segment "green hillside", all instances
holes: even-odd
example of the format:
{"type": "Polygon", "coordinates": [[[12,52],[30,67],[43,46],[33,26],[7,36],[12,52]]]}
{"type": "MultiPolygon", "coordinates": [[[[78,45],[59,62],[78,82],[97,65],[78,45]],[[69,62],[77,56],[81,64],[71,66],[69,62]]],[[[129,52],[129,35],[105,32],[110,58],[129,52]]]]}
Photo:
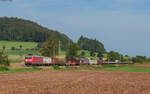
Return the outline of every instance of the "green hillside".
{"type": "Polygon", "coordinates": [[[14,41],[18,41],[33,42],[45,42],[47,39],[53,35],[55,35],[61,42],[62,46],[61,46],[63,50],[67,49],[68,44],[71,40],[72,41],[69,37],[62,33],[58,32],[59,31],[49,29],[42,26],[36,23],[29,20],[28,20],[17,18],[0,17],[0,40],[14,41]]]}

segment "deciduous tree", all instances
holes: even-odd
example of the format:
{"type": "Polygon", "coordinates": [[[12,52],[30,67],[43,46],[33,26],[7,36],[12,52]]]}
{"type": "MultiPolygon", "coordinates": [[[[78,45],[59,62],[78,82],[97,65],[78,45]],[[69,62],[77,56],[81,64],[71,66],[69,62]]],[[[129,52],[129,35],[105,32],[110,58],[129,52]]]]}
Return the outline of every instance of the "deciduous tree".
{"type": "Polygon", "coordinates": [[[8,56],[3,54],[3,51],[0,51],[0,65],[3,66],[9,66],[10,64],[9,59],[8,61],[8,56]]]}
{"type": "Polygon", "coordinates": [[[68,48],[66,55],[66,59],[67,61],[71,60],[76,57],[78,56],[78,52],[79,48],[77,44],[75,43],[71,43],[69,47],[68,48]]]}
{"type": "Polygon", "coordinates": [[[58,40],[56,36],[53,35],[51,36],[50,37],[45,43],[44,42],[41,48],[40,49],[41,54],[44,56],[48,57],[55,58],[55,57],[58,53],[59,47],[58,48],[59,44],[58,46],[58,40]]]}

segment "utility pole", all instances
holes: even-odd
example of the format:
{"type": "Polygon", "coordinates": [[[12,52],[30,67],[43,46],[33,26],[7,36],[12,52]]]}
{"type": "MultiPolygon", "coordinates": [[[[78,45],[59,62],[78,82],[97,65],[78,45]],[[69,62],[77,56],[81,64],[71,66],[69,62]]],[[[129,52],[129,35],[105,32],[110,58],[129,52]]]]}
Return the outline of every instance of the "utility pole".
{"type": "Polygon", "coordinates": [[[108,65],[109,63],[109,56],[107,54],[108,61],[108,65]]]}
{"type": "Polygon", "coordinates": [[[120,64],[122,61],[121,62],[122,58],[121,60],[122,56],[120,53],[120,64]]]}
{"type": "Polygon", "coordinates": [[[61,41],[59,39],[59,56],[61,52],[61,41]]]}
{"type": "Polygon", "coordinates": [[[53,62],[55,66],[55,46],[53,46],[53,56],[54,62],[53,62]]]}

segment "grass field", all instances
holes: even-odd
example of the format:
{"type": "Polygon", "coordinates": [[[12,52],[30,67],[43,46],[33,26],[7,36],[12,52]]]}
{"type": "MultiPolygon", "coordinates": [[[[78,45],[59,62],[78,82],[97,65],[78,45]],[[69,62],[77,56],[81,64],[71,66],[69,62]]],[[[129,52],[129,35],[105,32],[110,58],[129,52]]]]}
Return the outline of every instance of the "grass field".
{"type": "Polygon", "coordinates": [[[24,72],[30,72],[39,71],[43,71],[47,69],[38,68],[36,67],[26,68],[22,68],[10,69],[6,67],[0,67],[0,74],[6,74],[11,73],[24,72]]]}
{"type": "Polygon", "coordinates": [[[126,72],[150,72],[150,68],[139,67],[135,67],[135,65],[120,65],[117,67],[114,65],[104,65],[100,66],[95,66],[97,67],[93,66],[95,67],[91,66],[87,66],[75,67],[71,67],[61,68],[63,69],[59,68],[56,68],[57,71],[57,69],[60,70],[90,70],[105,71],[112,71],[121,72],[119,71],[126,72]]]}
{"type": "MultiPolygon", "coordinates": [[[[5,49],[4,54],[9,55],[20,55],[20,51],[18,50],[6,50],[5,49]]],[[[32,54],[39,54],[39,51],[35,50],[23,50],[22,53],[23,55],[32,54]]]]}
{"type": "Polygon", "coordinates": [[[117,71],[120,72],[118,71],[127,72],[150,72],[150,68],[146,68],[138,67],[112,67],[108,68],[101,68],[97,70],[108,71],[117,71]]]}
{"type": "Polygon", "coordinates": [[[106,65],[90,66],[80,66],[76,67],[62,66],[52,66],[48,67],[48,66],[43,67],[45,66],[33,67],[26,68],[25,66],[23,67],[13,68],[9,67],[9,69],[5,68],[8,70],[3,69],[5,70],[1,70],[0,68],[0,74],[3,73],[1,74],[6,73],[12,73],[21,72],[25,72],[40,71],[48,71],[52,70],[67,71],[79,71],[84,70],[99,71],[108,71],[123,72],[149,72],[150,74],[150,67],[144,68],[146,67],[136,67],[137,64],[133,64],[129,65],[131,64],[125,65],[116,65],[118,66],[114,65],[110,64],[111,65],[106,65]]]}
{"type": "Polygon", "coordinates": [[[3,49],[3,45],[4,47],[5,45],[6,49],[11,49],[11,47],[19,48],[19,47],[21,44],[23,49],[28,49],[35,48],[36,47],[38,43],[32,42],[23,42],[9,41],[0,41],[0,49],[3,49]]]}
{"type": "Polygon", "coordinates": [[[32,54],[39,54],[39,51],[33,50],[24,50],[27,49],[31,49],[36,48],[38,43],[32,42],[23,42],[9,41],[0,41],[0,49],[4,49],[3,48],[4,45],[6,47],[4,51],[4,54],[9,55],[19,55],[20,53],[20,51],[18,50],[11,50],[11,47],[16,47],[14,48],[19,49],[19,46],[22,45],[23,52],[22,50],[23,55],[32,54]]]}

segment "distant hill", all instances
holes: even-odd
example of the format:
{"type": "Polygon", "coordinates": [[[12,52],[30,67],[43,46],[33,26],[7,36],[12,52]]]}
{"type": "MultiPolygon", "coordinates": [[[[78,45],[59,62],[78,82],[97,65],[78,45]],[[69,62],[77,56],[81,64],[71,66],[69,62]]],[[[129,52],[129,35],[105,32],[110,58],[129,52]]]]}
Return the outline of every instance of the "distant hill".
{"type": "Polygon", "coordinates": [[[43,27],[40,25],[36,23],[31,21],[18,18],[12,18],[4,17],[0,17],[0,40],[14,41],[18,41],[33,42],[43,42],[47,40],[52,34],[56,35],[63,45],[62,44],[62,49],[66,49],[68,45],[69,42],[72,41],[69,37],[64,34],[60,33],[61,32],[56,31],[43,27]]]}
{"type": "Polygon", "coordinates": [[[91,51],[94,52],[98,52],[105,53],[106,51],[103,44],[99,41],[95,39],[91,39],[81,36],[78,41],[78,46],[79,44],[80,49],[85,50],[91,51]]]}

